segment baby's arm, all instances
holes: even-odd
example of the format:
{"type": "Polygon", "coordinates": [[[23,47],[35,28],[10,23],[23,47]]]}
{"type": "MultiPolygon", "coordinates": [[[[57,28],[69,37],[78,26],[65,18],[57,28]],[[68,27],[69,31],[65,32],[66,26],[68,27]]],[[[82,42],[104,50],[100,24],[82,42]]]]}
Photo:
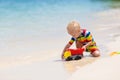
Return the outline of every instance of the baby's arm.
{"type": "Polygon", "coordinates": [[[86,38],[88,42],[87,44],[82,47],[82,49],[83,47],[85,51],[87,47],[91,45],[92,41],[94,40],[91,33],[89,32],[87,32],[85,38],[86,36],[86,38]]]}
{"type": "Polygon", "coordinates": [[[92,41],[88,42],[86,45],[82,46],[83,49],[86,50],[87,46],[91,45],[92,41]]]}
{"type": "Polygon", "coordinates": [[[68,43],[63,50],[61,57],[63,59],[64,52],[72,45],[68,43]]]}
{"type": "Polygon", "coordinates": [[[72,37],[71,39],[67,44],[63,50],[61,57],[63,59],[64,52],[68,49],[69,49],[72,44],[73,44],[75,40],[76,39],[72,37]]]}

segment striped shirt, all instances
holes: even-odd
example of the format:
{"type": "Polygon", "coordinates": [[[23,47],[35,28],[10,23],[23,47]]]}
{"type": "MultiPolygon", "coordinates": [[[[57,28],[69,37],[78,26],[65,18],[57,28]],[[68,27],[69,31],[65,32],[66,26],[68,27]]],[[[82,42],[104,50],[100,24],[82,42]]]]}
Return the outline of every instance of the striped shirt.
{"type": "Polygon", "coordinates": [[[81,35],[80,33],[79,37],[75,38],[73,36],[69,42],[70,45],[71,43],[71,46],[74,42],[75,41],[77,40],[78,41],[84,45],[91,41],[92,41],[91,45],[92,45],[96,44],[90,32],[85,29],[81,29],[81,35]]]}

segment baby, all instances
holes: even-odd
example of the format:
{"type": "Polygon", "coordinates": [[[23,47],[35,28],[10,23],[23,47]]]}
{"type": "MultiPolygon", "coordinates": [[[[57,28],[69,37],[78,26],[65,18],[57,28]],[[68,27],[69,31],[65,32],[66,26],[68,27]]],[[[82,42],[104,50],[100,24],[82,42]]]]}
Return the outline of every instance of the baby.
{"type": "Polygon", "coordinates": [[[66,50],[68,50],[75,40],[76,44],[76,48],[80,48],[85,49],[83,50],[89,52],[93,55],[91,56],[98,57],[100,56],[100,52],[96,44],[96,43],[93,38],[91,33],[85,29],[81,29],[80,24],[78,22],[74,21],[73,21],[69,23],[67,27],[67,30],[68,34],[69,34],[73,37],[71,39],[67,44],[63,50],[62,54],[61,58],[62,57],[63,60],[63,56],[66,50]]]}

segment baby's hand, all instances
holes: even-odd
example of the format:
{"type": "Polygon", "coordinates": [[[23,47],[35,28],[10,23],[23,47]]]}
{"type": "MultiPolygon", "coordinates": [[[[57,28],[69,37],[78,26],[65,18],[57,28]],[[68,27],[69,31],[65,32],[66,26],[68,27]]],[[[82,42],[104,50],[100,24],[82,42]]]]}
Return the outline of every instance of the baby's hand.
{"type": "Polygon", "coordinates": [[[65,59],[63,58],[64,54],[64,53],[62,53],[61,58],[61,59],[65,59]]]}

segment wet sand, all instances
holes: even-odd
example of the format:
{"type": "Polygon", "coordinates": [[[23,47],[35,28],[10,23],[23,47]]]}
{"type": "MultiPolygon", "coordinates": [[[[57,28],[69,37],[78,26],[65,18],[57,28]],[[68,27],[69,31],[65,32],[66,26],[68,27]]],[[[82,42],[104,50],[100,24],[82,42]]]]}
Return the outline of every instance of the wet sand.
{"type": "MultiPolygon", "coordinates": [[[[89,79],[96,80],[120,80],[119,73],[120,75],[120,71],[119,69],[120,65],[119,63],[120,59],[120,55],[111,57],[107,55],[109,57],[104,57],[96,58],[89,56],[86,57],[81,60],[75,61],[68,61],[70,62],[61,61],[60,56],[59,54],[59,56],[55,56],[45,60],[46,61],[41,61],[41,59],[34,57],[36,58],[33,58],[30,56],[20,59],[19,58],[17,62],[16,59],[12,61],[16,61],[15,63],[15,64],[10,63],[9,60],[7,63],[10,65],[4,64],[9,67],[6,67],[1,65],[0,72],[0,79],[3,80],[81,80],[79,79],[86,80],[91,80],[89,79]],[[20,63],[19,60],[21,61],[20,63]]],[[[103,54],[108,54],[114,50],[114,51],[118,51],[120,48],[120,46],[117,44],[120,44],[120,38],[118,32],[117,34],[116,32],[117,36],[114,34],[114,30],[111,38],[115,38],[109,42],[104,44],[107,48],[108,51],[105,53],[103,54]]],[[[112,13],[117,14],[118,14],[119,10],[117,12],[113,10],[112,9],[111,13],[108,18],[104,18],[105,22],[106,20],[106,24],[108,23],[106,19],[108,19],[110,18],[112,13]]],[[[106,12],[102,13],[98,14],[101,15],[100,17],[108,16],[106,12]]],[[[98,28],[100,29],[104,32],[105,32],[105,28],[103,27],[98,28]]],[[[110,29],[108,29],[106,28],[107,31],[111,31],[111,29],[115,27],[110,27],[112,28],[110,29]]],[[[116,17],[117,20],[120,21],[120,18],[118,17],[116,17]]],[[[120,29],[119,24],[117,24],[118,28],[117,30],[120,29]]],[[[110,25],[111,25],[115,26],[111,23],[110,25]]],[[[113,17],[115,16],[117,15],[113,15],[113,17]]],[[[100,23],[103,24],[105,23],[100,23]]],[[[110,36],[112,35],[107,35],[110,36]]],[[[103,44],[102,42],[101,44],[103,44]]],[[[103,40],[104,42],[104,39],[103,40]]]]}
{"type": "Polygon", "coordinates": [[[106,38],[109,37],[108,42],[104,41],[102,42],[104,42],[104,46],[106,46],[107,50],[104,54],[108,55],[105,57],[103,57],[95,61],[95,62],[81,68],[80,68],[74,73],[72,75],[68,80],[91,80],[89,79],[94,80],[120,80],[120,75],[119,77],[120,71],[120,62],[119,64],[120,59],[120,55],[118,54],[111,56],[110,57],[110,53],[115,52],[113,51],[117,51],[120,52],[120,35],[118,31],[119,29],[120,31],[120,23],[119,25],[120,17],[120,10],[118,9],[114,9],[116,10],[110,10],[103,12],[99,13],[100,19],[102,19],[104,20],[100,22],[105,24],[104,25],[103,27],[101,24],[101,29],[103,29],[103,34],[104,32],[109,35],[106,36],[106,38]],[[110,26],[106,28],[105,26],[110,26]]]}
{"type": "MultiPolygon", "coordinates": [[[[60,56],[56,56],[52,58],[45,61],[38,61],[26,62],[28,61],[23,62],[16,61],[16,64],[9,63],[8,65],[1,66],[0,71],[0,79],[5,80],[35,80],[33,79],[38,80],[42,79],[45,80],[66,80],[74,73],[80,68],[92,63],[99,58],[87,57],[80,60],[74,61],[63,61],[58,57],[60,56]]],[[[29,61],[31,60],[27,60],[29,61]]]]}

